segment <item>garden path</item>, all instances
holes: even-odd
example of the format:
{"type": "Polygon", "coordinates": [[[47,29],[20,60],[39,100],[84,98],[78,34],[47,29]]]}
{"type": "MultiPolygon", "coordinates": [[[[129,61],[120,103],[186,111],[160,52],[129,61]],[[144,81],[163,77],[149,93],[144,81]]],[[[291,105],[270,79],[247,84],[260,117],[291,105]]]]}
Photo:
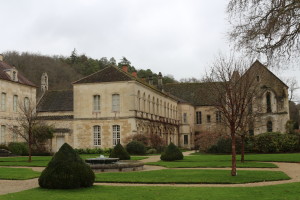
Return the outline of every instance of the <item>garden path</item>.
{"type": "MultiPolygon", "coordinates": [[[[95,183],[95,185],[99,185],[122,186],[161,186],[184,187],[248,187],[263,186],[281,184],[285,183],[300,182],[300,163],[292,163],[272,162],[278,166],[278,168],[240,168],[237,170],[263,170],[278,171],[282,171],[292,178],[289,180],[278,181],[262,182],[257,183],[237,184],[144,184],[110,183],[95,183]]],[[[2,194],[13,193],[33,188],[38,187],[38,180],[36,177],[35,179],[25,180],[0,180],[0,195],[2,194]]],[[[155,156],[149,156],[149,158],[143,160],[143,162],[156,162],[160,160],[160,154],[155,156]]],[[[155,166],[145,165],[144,168],[145,171],[154,170],[167,169],[160,166],[155,166]]],[[[223,170],[227,170],[230,168],[192,168],[195,169],[206,169],[223,170]]],[[[41,171],[45,168],[39,167],[24,167],[27,168],[31,168],[36,171],[41,171]]],[[[185,157],[194,151],[188,151],[183,153],[185,157]]]]}

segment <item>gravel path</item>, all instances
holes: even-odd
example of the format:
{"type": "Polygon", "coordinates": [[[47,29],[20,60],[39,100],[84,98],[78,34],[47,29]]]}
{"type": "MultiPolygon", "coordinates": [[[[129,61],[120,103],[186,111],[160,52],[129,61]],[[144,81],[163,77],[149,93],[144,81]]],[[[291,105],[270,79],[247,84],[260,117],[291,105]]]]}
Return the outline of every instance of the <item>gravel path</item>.
{"type": "MultiPolygon", "coordinates": [[[[240,168],[237,170],[259,170],[278,171],[282,171],[292,178],[289,180],[277,181],[261,182],[257,183],[237,184],[144,184],[110,183],[96,183],[93,185],[99,185],[122,186],[161,186],[184,187],[250,187],[272,185],[296,182],[300,182],[300,163],[288,163],[272,162],[278,166],[278,168],[240,168]]],[[[33,188],[38,187],[38,180],[36,177],[35,179],[25,180],[0,180],[0,194],[4,194],[17,192],[33,188]]],[[[166,167],[145,165],[144,167],[144,171],[157,170],[166,169],[166,167]]],[[[151,156],[148,158],[143,160],[143,162],[156,162],[160,160],[160,155],[155,156],[151,156]]],[[[41,167],[18,167],[21,168],[30,168],[36,171],[41,171],[45,168],[41,167]]],[[[229,168],[192,168],[195,169],[206,169],[225,170],[229,170],[229,168]]],[[[193,151],[183,152],[184,156],[189,155],[193,151]]],[[[191,169],[190,167],[185,169],[191,169]]]]}

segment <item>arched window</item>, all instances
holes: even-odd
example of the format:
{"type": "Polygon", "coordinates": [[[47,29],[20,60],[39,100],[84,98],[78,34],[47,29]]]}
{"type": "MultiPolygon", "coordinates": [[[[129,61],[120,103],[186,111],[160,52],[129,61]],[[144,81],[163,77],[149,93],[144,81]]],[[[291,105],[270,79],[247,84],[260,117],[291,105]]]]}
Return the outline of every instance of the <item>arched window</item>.
{"type": "Polygon", "coordinates": [[[113,140],[113,146],[118,145],[116,144],[120,143],[120,126],[118,125],[113,125],[112,129],[113,127],[113,136],[112,134],[113,140]]]}
{"type": "Polygon", "coordinates": [[[100,146],[101,144],[101,127],[97,125],[95,126],[93,126],[93,132],[94,146],[100,146]]]}
{"type": "Polygon", "coordinates": [[[267,109],[267,113],[271,113],[272,112],[271,99],[271,93],[269,92],[267,92],[266,97],[267,109]]]}
{"type": "Polygon", "coordinates": [[[272,121],[268,121],[267,124],[267,132],[272,132],[273,130],[272,121]]]}
{"type": "Polygon", "coordinates": [[[93,98],[93,112],[99,112],[100,110],[100,95],[94,95],[93,98]]]}
{"type": "Polygon", "coordinates": [[[118,94],[113,94],[112,97],[112,111],[115,112],[119,112],[120,110],[120,95],[118,94]]]}

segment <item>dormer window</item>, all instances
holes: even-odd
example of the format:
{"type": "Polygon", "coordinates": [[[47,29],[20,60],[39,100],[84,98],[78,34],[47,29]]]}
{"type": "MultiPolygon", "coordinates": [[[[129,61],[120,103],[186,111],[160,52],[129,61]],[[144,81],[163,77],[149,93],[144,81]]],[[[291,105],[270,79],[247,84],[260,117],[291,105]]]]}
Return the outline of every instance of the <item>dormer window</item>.
{"type": "Polygon", "coordinates": [[[12,75],[13,79],[12,77],[13,81],[16,81],[16,71],[13,71],[13,77],[12,75]]]}

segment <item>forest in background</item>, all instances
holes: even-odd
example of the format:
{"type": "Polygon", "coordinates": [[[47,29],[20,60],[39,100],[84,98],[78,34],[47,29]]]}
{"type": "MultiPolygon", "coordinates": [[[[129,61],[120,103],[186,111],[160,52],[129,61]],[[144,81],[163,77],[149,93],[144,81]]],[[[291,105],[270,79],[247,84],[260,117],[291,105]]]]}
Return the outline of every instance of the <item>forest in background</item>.
{"type": "MultiPolygon", "coordinates": [[[[134,67],[128,59],[124,56],[118,63],[113,57],[109,59],[105,57],[98,59],[94,59],[87,56],[83,54],[79,55],[77,53],[75,48],[69,57],[59,56],[48,56],[34,53],[24,52],[10,51],[3,53],[4,59],[5,62],[15,67],[24,75],[31,81],[39,87],[40,87],[42,73],[47,72],[49,79],[49,90],[63,90],[72,88],[72,82],[73,82],[83,77],[103,69],[106,67],[113,65],[121,68],[123,64],[127,64],[129,73],[136,72],[139,78],[144,78],[146,79],[150,76],[152,76],[154,85],[157,83],[157,79],[158,73],[151,72],[151,69],[138,69],[134,67]]],[[[168,75],[163,77],[163,84],[177,82],[172,76],[168,75]]],[[[39,94],[40,89],[38,89],[39,94]]]]}

